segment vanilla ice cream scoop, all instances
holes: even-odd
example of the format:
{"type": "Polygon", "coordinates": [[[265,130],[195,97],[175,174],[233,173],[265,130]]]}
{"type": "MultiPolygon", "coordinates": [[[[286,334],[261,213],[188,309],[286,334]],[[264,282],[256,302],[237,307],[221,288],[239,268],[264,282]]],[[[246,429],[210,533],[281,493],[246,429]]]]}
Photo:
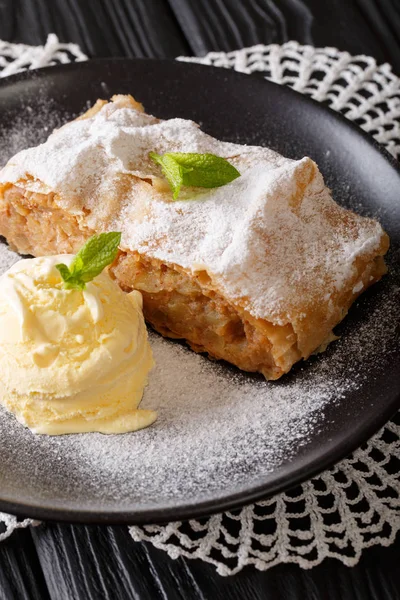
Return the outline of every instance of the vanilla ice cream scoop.
{"type": "Polygon", "coordinates": [[[57,434],[85,432],[122,433],[149,426],[156,418],[155,411],[138,409],[153,361],[142,311],[142,298],[139,292],[123,293],[105,270],[83,289],[66,289],[56,265],[60,263],[70,266],[74,257],[70,255],[21,260],[0,277],[0,401],[23,424],[36,433],[57,434]]]}

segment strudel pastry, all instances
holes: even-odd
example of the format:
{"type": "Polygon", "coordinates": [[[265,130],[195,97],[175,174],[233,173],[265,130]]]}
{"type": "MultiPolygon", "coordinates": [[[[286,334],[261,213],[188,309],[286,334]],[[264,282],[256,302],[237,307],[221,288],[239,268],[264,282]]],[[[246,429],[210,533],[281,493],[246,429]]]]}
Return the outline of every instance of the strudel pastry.
{"type": "Polygon", "coordinates": [[[360,293],[382,277],[386,270],[383,258],[390,242],[378,222],[340,207],[332,198],[315,163],[309,158],[289,160],[267,148],[221,142],[207,135],[192,121],[180,119],[160,120],[144,112],[142,106],[129,96],[114,96],[111,102],[99,100],[87,113],[52,133],[46,143],[19,153],[0,171],[0,232],[17,251],[37,255],[73,253],[95,232],[122,231],[122,246],[110,271],[124,290],[138,289],[143,293],[145,319],[159,332],[168,337],[185,339],[195,351],[204,352],[215,358],[224,359],[245,370],[262,373],[267,379],[277,379],[332,338],[332,332],[360,293]],[[228,159],[242,175],[225,186],[212,189],[185,187],[176,202],[158,166],[149,156],[149,152],[211,153],[228,159]]]}

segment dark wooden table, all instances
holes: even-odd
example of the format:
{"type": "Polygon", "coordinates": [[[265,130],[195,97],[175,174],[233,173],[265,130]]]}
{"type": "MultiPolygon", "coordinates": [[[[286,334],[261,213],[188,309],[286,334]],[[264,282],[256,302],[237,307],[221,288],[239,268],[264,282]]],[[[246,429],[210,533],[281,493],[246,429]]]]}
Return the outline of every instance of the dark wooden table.
{"type": "MultiPolygon", "coordinates": [[[[93,57],[119,56],[174,57],[178,55],[202,55],[209,51],[232,50],[258,43],[280,43],[293,39],[316,46],[332,45],[355,54],[373,55],[378,61],[391,63],[396,73],[400,76],[400,0],[0,0],[0,39],[41,45],[49,32],[55,32],[61,40],[77,42],[85,53],[93,57]]],[[[337,600],[400,600],[400,539],[389,548],[375,547],[365,551],[359,565],[350,569],[331,559],[307,572],[294,565],[280,565],[262,574],[251,567],[230,578],[218,577],[214,568],[199,561],[172,560],[164,553],[146,544],[133,543],[125,527],[92,527],[49,524],[35,529],[16,531],[10,539],[0,545],[0,598],[6,600],[30,598],[43,600],[96,599],[228,599],[306,600],[328,599],[337,600]]]]}

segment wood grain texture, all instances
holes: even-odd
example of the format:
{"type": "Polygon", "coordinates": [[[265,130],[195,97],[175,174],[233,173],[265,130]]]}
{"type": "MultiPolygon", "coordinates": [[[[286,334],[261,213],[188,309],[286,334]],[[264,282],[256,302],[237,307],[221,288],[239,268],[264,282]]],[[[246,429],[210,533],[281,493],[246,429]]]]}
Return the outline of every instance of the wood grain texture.
{"type": "Polygon", "coordinates": [[[359,564],[353,568],[346,568],[339,562],[331,559],[309,571],[300,569],[297,565],[280,565],[266,572],[259,572],[250,567],[233,577],[223,578],[215,574],[214,568],[199,561],[182,559],[172,560],[163,552],[147,544],[134,543],[125,527],[100,527],[70,526],[49,524],[29,531],[19,531],[1,545],[0,552],[0,600],[38,599],[65,600],[132,600],[231,600],[400,600],[400,578],[398,566],[400,551],[400,540],[388,548],[375,547],[365,552],[359,564]]]}
{"type": "Polygon", "coordinates": [[[319,46],[332,45],[355,54],[370,54],[380,62],[389,61],[400,74],[400,0],[263,0],[130,0],[1,0],[0,5],[0,39],[36,44],[43,43],[49,32],[55,31],[62,41],[75,41],[89,56],[126,56],[171,57],[183,54],[203,55],[209,51],[228,51],[259,43],[280,43],[293,39],[303,43],[319,46]]]}
{"type": "MultiPolygon", "coordinates": [[[[332,45],[355,54],[370,54],[380,62],[389,61],[400,75],[400,0],[0,0],[0,39],[31,44],[43,44],[48,33],[55,32],[62,41],[75,41],[89,56],[130,56],[171,57],[183,54],[201,55],[213,50],[232,50],[259,43],[281,43],[290,39],[319,46],[332,45]]],[[[68,600],[137,599],[220,600],[400,600],[400,538],[389,548],[376,547],[365,551],[359,564],[351,570],[333,559],[307,572],[294,565],[281,565],[262,573],[250,568],[231,578],[220,578],[213,567],[200,561],[172,560],[164,553],[147,544],[134,543],[125,527],[60,526],[55,524],[30,530],[20,530],[0,545],[0,600],[68,600]]]]}
{"type": "Polygon", "coordinates": [[[18,600],[26,598],[30,600],[46,600],[51,598],[48,592],[47,587],[30,530],[28,529],[18,531],[6,541],[0,544],[0,600],[18,600]]]}
{"type": "Polygon", "coordinates": [[[174,57],[189,52],[189,46],[167,2],[163,0],[90,0],[86,1],[76,0],[1,0],[0,5],[0,39],[37,45],[44,43],[49,32],[56,32],[61,41],[78,43],[83,51],[90,56],[174,57]]]}
{"type": "Polygon", "coordinates": [[[260,43],[280,43],[293,39],[305,44],[317,46],[334,46],[354,54],[370,54],[380,62],[389,61],[400,73],[400,17],[398,0],[248,0],[241,2],[234,0],[169,0],[176,17],[186,34],[193,54],[202,55],[209,51],[229,51],[260,43]]]}
{"type": "Polygon", "coordinates": [[[209,51],[227,51],[234,50],[260,43],[281,43],[290,39],[295,39],[295,34],[307,43],[311,43],[311,34],[312,14],[304,2],[296,0],[283,0],[279,1],[261,0],[247,0],[241,3],[234,0],[198,0],[194,2],[187,0],[169,0],[176,17],[187,36],[193,54],[202,55],[209,51]]]}

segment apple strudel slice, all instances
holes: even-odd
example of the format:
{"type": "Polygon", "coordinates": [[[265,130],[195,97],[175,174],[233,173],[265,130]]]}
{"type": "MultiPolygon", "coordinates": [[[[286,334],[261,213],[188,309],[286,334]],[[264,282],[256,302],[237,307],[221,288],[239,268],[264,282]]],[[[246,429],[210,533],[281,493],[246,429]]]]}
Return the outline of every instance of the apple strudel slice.
{"type": "Polygon", "coordinates": [[[390,241],[378,222],[340,207],[332,198],[315,163],[309,158],[290,160],[266,148],[221,142],[202,132],[194,122],[181,119],[160,120],[144,112],[142,106],[129,96],[114,96],[111,102],[99,101],[85,115],[53,132],[45,144],[19,152],[0,172],[0,232],[18,252],[42,255],[75,252],[93,232],[122,231],[122,246],[110,271],[124,290],[138,289],[143,293],[145,319],[159,332],[168,337],[185,339],[195,351],[206,352],[212,357],[228,361],[247,371],[260,372],[268,379],[277,379],[332,338],[332,331],[361,292],[380,279],[386,270],[383,258],[390,241]],[[148,154],[153,152],[162,155],[166,153],[210,153],[226,159],[241,173],[232,183],[216,188],[182,187],[176,202],[159,166],[148,154]]]}

